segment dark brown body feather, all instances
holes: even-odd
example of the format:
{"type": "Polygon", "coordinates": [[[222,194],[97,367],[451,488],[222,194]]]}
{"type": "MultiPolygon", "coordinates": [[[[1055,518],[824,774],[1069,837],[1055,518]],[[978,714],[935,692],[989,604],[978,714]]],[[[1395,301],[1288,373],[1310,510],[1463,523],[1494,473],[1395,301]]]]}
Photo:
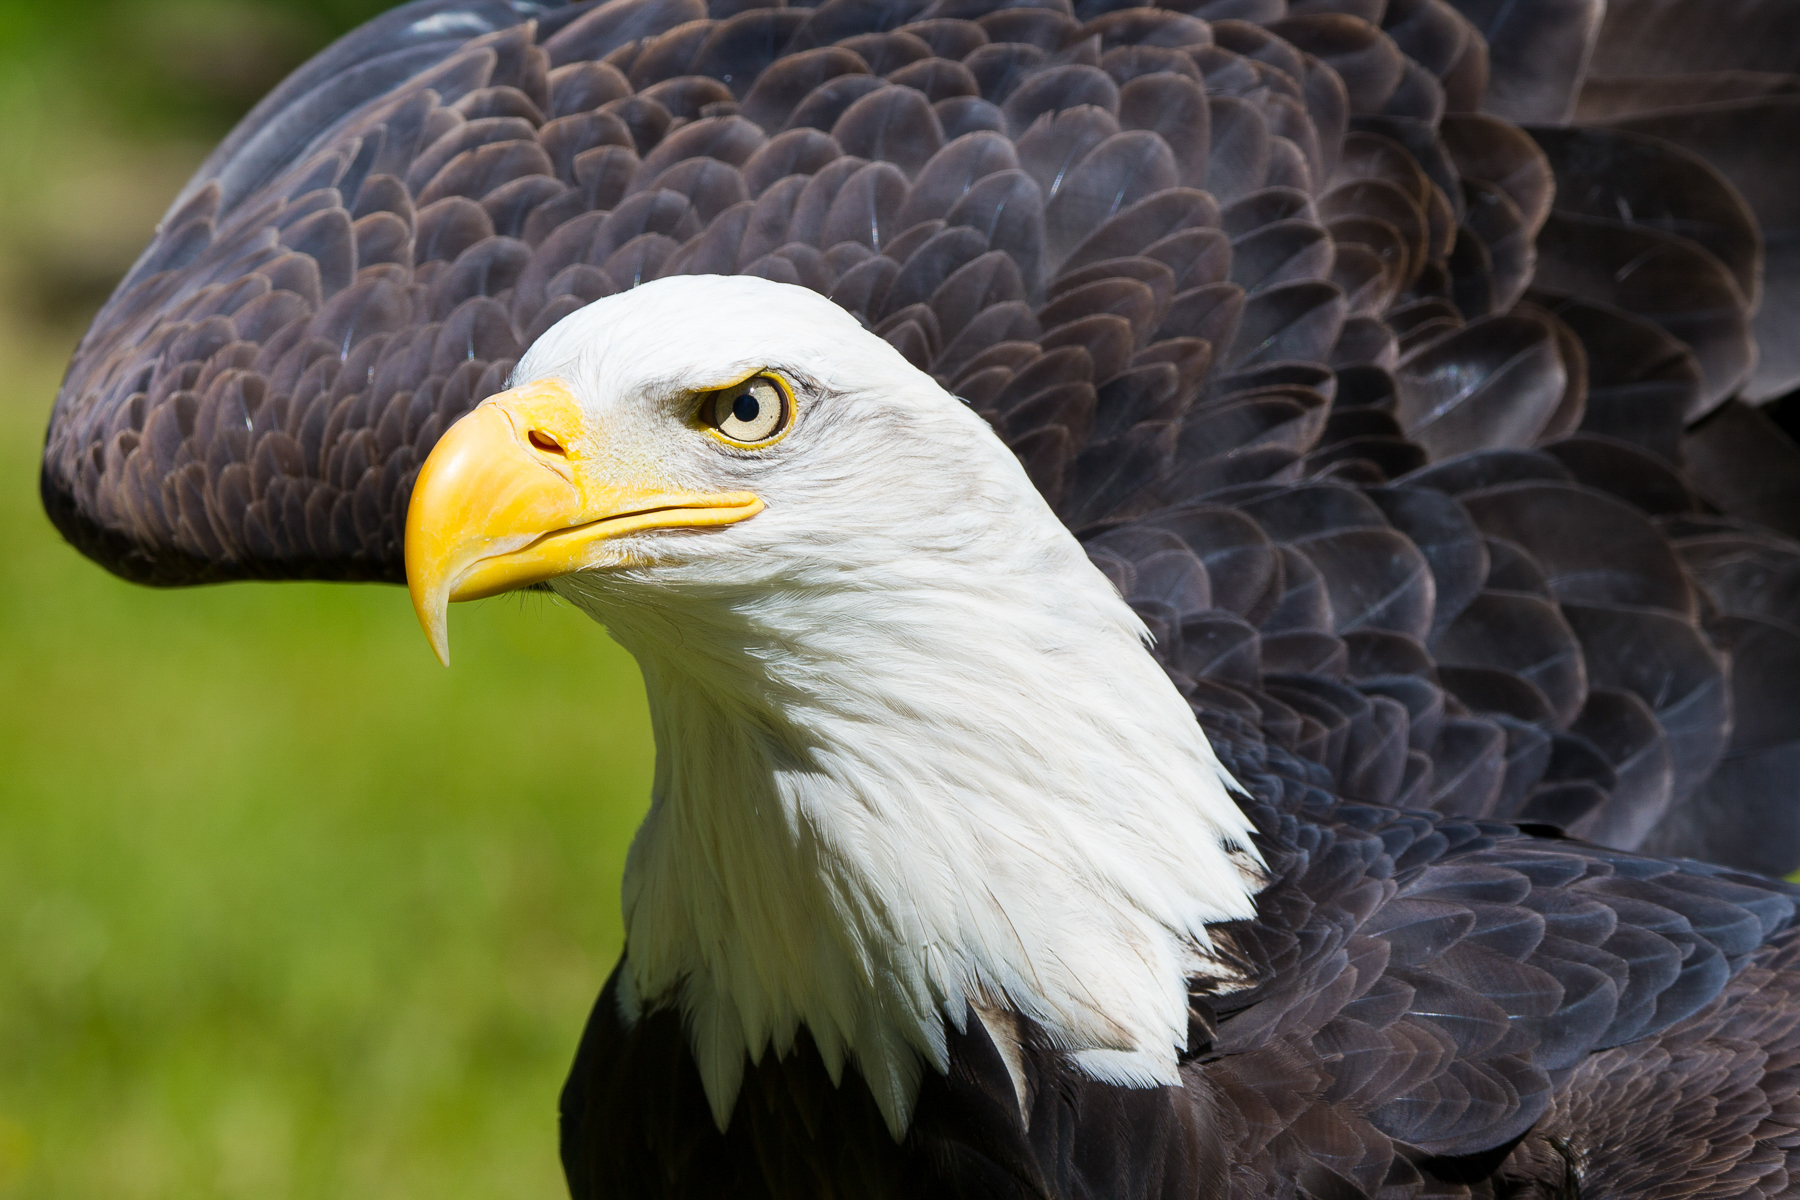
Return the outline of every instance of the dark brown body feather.
{"type": "Polygon", "coordinates": [[[598,1001],[563,1099],[563,1154],[576,1197],[1067,1197],[1145,1200],[1208,1197],[1786,1196],[1800,1194],[1800,1141],[1793,1122],[1800,1114],[1800,942],[1792,929],[1795,889],[1695,866],[1685,868],[1485,824],[1343,803],[1283,777],[1279,762],[1233,764],[1264,800],[1252,805],[1280,881],[1262,897],[1258,921],[1222,931],[1259,983],[1229,996],[1195,995],[1183,1089],[1122,1089],[1076,1075],[1036,1028],[1022,1028],[1023,1100],[991,1038],[973,1014],[951,1037],[951,1071],[927,1077],[908,1136],[896,1144],[854,1069],[835,1087],[809,1042],[750,1071],[728,1131],[713,1126],[679,1015],[665,1010],[626,1027],[610,984],[598,1001]]]}
{"type": "Polygon", "coordinates": [[[1233,933],[1257,988],[1197,1001],[1189,1092],[1123,1092],[1080,1080],[1029,1030],[1030,1127],[980,1026],[959,1037],[951,1076],[929,1079],[908,1141],[892,1143],[853,1076],[834,1090],[807,1049],[753,1071],[729,1133],[714,1133],[673,1016],[623,1029],[603,996],[566,1098],[565,1152],[577,1195],[1783,1195],[1793,1120],[1790,898],[1781,887],[1599,849],[1683,855],[1779,874],[1800,857],[1800,452],[1756,401],[1800,383],[1800,357],[1783,336],[1800,295],[1797,157],[1779,152],[1800,103],[1790,5],[1653,0],[1599,0],[1171,0],[1161,9],[1097,0],[831,0],[816,7],[717,0],[425,0],[358,30],[291,78],[208,161],[79,348],[52,420],[42,474],[46,508],[71,541],[125,577],[163,586],[239,578],[401,579],[401,524],[416,469],[446,426],[503,383],[525,345],[581,304],[666,273],[756,273],[826,293],[984,414],[1157,635],[1156,651],[1254,800],[1275,877],[1257,922],[1233,933]]]}

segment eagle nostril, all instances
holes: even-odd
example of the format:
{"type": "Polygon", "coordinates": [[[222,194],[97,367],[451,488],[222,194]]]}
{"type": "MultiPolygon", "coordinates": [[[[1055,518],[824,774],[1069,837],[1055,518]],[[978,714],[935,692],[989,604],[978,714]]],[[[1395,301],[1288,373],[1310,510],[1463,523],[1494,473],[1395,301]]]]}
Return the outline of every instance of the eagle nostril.
{"type": "Polygon", "coordinates": [[[560,443],[549,435],[533,429],[528,435],[529,442],[540,451],[561,456],[566,456],[566,452],[560,443]]]}

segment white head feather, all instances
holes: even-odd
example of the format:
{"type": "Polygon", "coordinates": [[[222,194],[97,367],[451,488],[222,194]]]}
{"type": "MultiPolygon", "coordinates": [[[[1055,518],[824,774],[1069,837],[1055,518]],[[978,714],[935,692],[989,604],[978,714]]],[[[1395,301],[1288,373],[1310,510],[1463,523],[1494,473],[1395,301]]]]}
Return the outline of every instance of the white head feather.
{"type": "Polygon", "coordinates": [[[1093,1077],[1130,1085],[1173,1084],[1188,1029],[1186,979],[1211,970],[1207,924],[1251,916],[1259,869],[1228,779],[1183,699],[1145,649],[1146,629],[1051,511],[987,424],[836,305],[804,289],[746,277],[672,277],[597,302],[561,320],[523,358],[514,385],[555,378],[569,385],[591,425],[675,487],[757,493],[768,507],[752,520],[710,530],[658,530],[630,536],[628,566],[562,577],[552,586],[607,626],[643,667],[658,748],[653,801],[625,868],[626,1016],[667,1003],[685,1011],[701,1075],[721,1128],[730,1117],[745,1060],[787,1051],[804,1024],[835,1079],[848,1058],[864,1076],[896,1137],[907,1127],[922,1063],[946,1067],[946,1021],[961,1029],[969,1010],[1012,1010],[1038,1023],[1093,1077]],[[765,368],[792,381],[799,401],[790,434],[763,451],[734,451],[692,428],[693,393],[765,368]]]}

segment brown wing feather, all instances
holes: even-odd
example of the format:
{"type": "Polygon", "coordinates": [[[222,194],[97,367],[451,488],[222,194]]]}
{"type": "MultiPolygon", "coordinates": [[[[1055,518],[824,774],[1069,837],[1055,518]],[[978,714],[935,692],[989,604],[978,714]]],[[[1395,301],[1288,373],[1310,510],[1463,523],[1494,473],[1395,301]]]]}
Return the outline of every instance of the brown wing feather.
{"type": "MultiPolygon", "coordinates": [[[[664,274],[744,271],[828,294],[983,414],[1156,634],[1156,650],[1252,799],[1278,879],[1239,946],[1263,986],[1231,1000],[1216,1028],[1198,997],[1193,1090],[1218,1097],[1228,1164],[1207,1160],[1190,1111],[1128,1105],[1033,1059],[1082,1119],[974,1127],[958,1116],[1002,1097],[1003,1067],[978,1035],[920,1111],[934,1169],[1038,1194],[1163,1194],[1124,1168],[1122,1130],[1154,1127],[1175,1190],[1234,1173],[1243,1190],[1351,1196],[1491,1173],[1535,1118],[1599,1129],[1580,1098],[1631,1094],[1662,1043],[1646,1041],[1555,1101],[1549,1079],[1595,1047],[1753,1025],[1759,987],[1792,988],[1788,959],[1767,953],[1723,1001],[1720,989],[1792,911],[1786,897],[1708,872],[1517,838],[1494,819],[1785,872],[1800,860],[1790,787],[1800,749],[1800,549],[1784,499],[1800,493],[1800,451],[1732,395],[1792,385],[1779,351],[1756,365],[1754,337],[1789,301],[1784,160],[1716,134],[1721,112],[1753,111],[1777,129],[1793,99],[1784,61],[1732,54],[1692,3],[1616,4],[1604,29],[1588,0],[1489,5],[1472,0],[1205,0],[1145,9],[1099,0],[830,0],[816,7],[743,8],[736,0],[615,0],[575,5],[427,0],[356,32],[282,85],[206,164],[79,348],[53,415],[42,472],[46,509],[73,542],[122,576],[163,585],[249,577],[400,579],[400,529],[413,475],[443,428],[504,382],[522,347],[580,305],[664,274]],[[1607,128],[1521,130],[1505,118],[1558,122],[1573,104],[1607,128]],[[1656,82],[1706,72],[1689,97],[1656,82]]],[[[620,1130],[596,1091],[658,1075],[669,1110],[631,1114],[678,1158],[710,1135],[668,1021],[620,1039],[605,1000],[567,1101],[570,1175],[578,1190],[604,1190],[597,1155],[620,1130]]],[[[816,1066],[796,1059],[755,1076],[737,1170],[786,1181],[799,1125],[875,1128],[871,1108],[827,1106],[816,1066]]],[[[1538,1138],[1505,1165],[1519,1185],[1563,1186],[1556,1144],[1538,1138]]],[[[1679,1046],[1749,1102],[1765,1078],[1723,1052],[1679,1046]]],[[[871,1158],[838,1164],[874,1192],[900,1153],[877,1131],[871,1158]]],[[[1785,1166],[1779,1149],[1720,1125],[1771,1180],[1785,1166]]]]}
{"type": "MultiPolygon", "coordinates": [[[[1757,224],[1778,189],[1734,189],[1713,167],[1723,153],[1625,129],[1521,129],[1477,107],[1491,70],[1490,110],[1556,115],[1578,91],[1581,64],[1539,51],[1594,16],[1584,4],[1458,10],[1437,0],[1135,8],[1094,0],[1010,9],[984,0],[832,0],[815,8],[630,0],[559,7],[435,0],[392,12],[310,63],[245,121],[191,184],[76,354],[46,442],[45,505],[71,540],[124,576],[162,585],[248,577],[401,578],[399,534],[414,472],[444,427],[503,384],[520,351],[558,318],[597,298],[667,273],[750,272],[828,294],[984,414],[1153,627],[1168,669],[1210,704],[1253,709],[1256,736],[1322,764],[1345,796],[1559,825],[1624,847],[1645,840],[1783,868],[1800,860],[1800,838],[1755,839],[1747,814],[1778,799],[1772,753],[1800,743],[1800,728],[1744,743],[1733,705],[1781,704],[1774,679],[1731,668],[1737,634],[1705,622],[1720,600],[1684,576],[1685,525],[1713,505],[1786,528],[1770,506],[1800,486],[1793,453],[1771,449],[1746,476],[1718,467],[1732,419],[1683,431],[1729,397],[1753,368],[1752,304],[1783,295],[1757,224]],[[1718,817],[1717,771],[1748,789],[1739,820],[1718,817]],[[1641,638],[1664,647],[1663,676],[1637,668],[1641,638]]],[[[1594,61],[1620,71],[1649,54],[1609,24],[1594,61]]]]}

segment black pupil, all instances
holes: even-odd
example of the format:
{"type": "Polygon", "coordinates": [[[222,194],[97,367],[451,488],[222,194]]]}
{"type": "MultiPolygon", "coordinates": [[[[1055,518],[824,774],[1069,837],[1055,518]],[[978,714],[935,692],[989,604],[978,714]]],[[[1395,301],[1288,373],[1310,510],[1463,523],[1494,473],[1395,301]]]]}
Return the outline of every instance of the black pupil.
{"type": "Polygon", "coordinates": [[[747,391],[737,396],[732,407],[732,414],[739,421],[747,424],[755,420],[760,412],[761,405],[759,400],[747,391]]]}

